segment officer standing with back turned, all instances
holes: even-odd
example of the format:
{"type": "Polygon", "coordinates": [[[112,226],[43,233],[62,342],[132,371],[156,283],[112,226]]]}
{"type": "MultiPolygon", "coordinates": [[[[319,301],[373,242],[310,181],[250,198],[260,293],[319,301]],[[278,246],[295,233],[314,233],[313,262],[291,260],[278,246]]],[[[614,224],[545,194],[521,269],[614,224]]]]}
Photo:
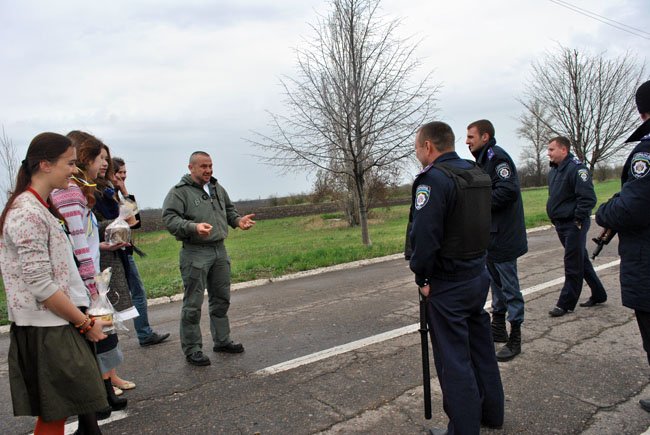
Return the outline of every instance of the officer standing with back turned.
{"type": "MultiPolygon", "coordinates": [[[[650,81],[646,81],[636,91],[636,102],[642,123],[625,143],[638,142],[626,161],[621,178],[622,184],[621,191],[599,208],[596,214],[596,222],[605,228],[616,231],[619,237],[620,277],[622,300],[623,305],[634,310],[646,354],[650,365],[650,269],[650,219],[648,219],[648,207],[650,203],[650,81]]],[[[640,404],[643,409],[650,412],[650,399],[641,399],[640,404]]]]}
{"type": "Polygon", "coordinates": [[[427,320],[430,332],[435,365],[443,396],[443,407],[449,419],[447,430],[434,428],[428,432],[435,435],[450,434],[479,434],[481,425],[497,428],[502,426],[504,417],[504,394],[490,330],[490,317],[483,307],[489,288],[489,277],[485,267],[485,254],[489,239],[490,217],[490,178],[472,162],[460,159],[454,148],[454,133],[446,123],[431,122],[421,126],[416,135],[415,146],[416,157],[424,168],[416,177],[412,190],[413,218],[410,238],[412,249],[410,268],[415,274],[415,281],[426,300],[427,320]]]}

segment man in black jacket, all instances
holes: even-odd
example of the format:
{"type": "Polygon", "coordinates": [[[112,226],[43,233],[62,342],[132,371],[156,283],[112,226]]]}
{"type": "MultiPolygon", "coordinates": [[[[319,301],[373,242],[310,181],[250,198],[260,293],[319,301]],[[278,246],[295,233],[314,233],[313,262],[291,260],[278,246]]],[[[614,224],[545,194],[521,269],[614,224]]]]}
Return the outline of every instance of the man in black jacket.
{"type": "MultiPolygon", "coordinates": [[[[624,166],[621,178],[622,184],[621,191],[599,208],[596,214],[596,220],[599,225],[617,232],[619,237],[620,279],[623,305],[634,310],[645,350],[650,364],[650,290],[648,286],[650,279],[650,221],[648,217],[648,205],[650,201],[650,142],[650,80],[639,87],[636,93],[636,103],[643,123],[628,139],[626,143],[639,142],[630,154],[624,166]]],[[[650,412],[650,400],[644,399],[639,402],[645,410],[650,412]]]]}
{"type": "Polygon", "coordinates": [[[494,342],[508,342],[497,353],[497,360],[502,361],[511,360],[521,352],[521,325],[524,320],[524,299],[521,292],[517,272],[517,258],[527,253],[527,244],[523,205],[517,171],[514,163],[506,151],[496,145],[494,125],[488,120],[478,120],[468,125],[466,142],[480,167],[490,176],[492,184],[491,203],[491,221],[490,242],[487,253],[487,267],[491,278],[492,300],[492,321],[491,326],[494,342]],[[506,312],[511,328],[509,337],[505,323],[506,312]]]}
{"type": "Polygon", "coordinates": [[[557,304],[549,313],[551,317],[558,317],[574,310],[581,292],[584,279],[591,289],[591,297],[579,306],[590,307],[606,302],[607,294],[592,265],[586,249],[586,238],[590,224],[590,214],[597,201],[590,173],[584,164],[570,152],[570,142],[568,138],[560,136],[549,141],[548,154],[551,168],[548,175],[549,196],[546,207],[548,215],[555,227],[559,238],[565,250],[564,258],[565,280],[557,304]]]}
{"type": "Polygon", "coordinates": [[[485,251],[488,244],[490,216],[490,184],[485,174],[472,163],[459,158],[454,149],[454,133],[446,123],[431,122],[418,129],[415,144],[416,157],[424,168],[415,179],[413,189],[410,268],[415,273],[415,281],[426,299],[427,313],[435,365],[443,396],[443,407],[449,418],[447,430],[431,429],[429,434],[479,434],[481,424],[491,427],[501,427],[504,419],[504,393],[490,332],[490,317],[483,307],[489,289],[489,278],[485,268],[485,251]],[[454,176],[457,172],[479,181],[480,187],[463,191],[454,176]]]}

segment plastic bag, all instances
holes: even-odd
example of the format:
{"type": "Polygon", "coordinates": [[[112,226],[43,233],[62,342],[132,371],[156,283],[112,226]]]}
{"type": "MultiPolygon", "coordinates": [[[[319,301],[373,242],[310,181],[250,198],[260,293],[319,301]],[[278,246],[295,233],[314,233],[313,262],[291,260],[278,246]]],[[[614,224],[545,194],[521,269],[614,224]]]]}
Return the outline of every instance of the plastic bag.
{"type": "Polygon", "coordinates": [[[120,204],[119,211],[119,217],[106,227],[104,240],[110,244],[129,243],[131,236],[131,230],[130,225],[125,221],[139,212],[135,201],[126,200],[120,204]]]}
{"type": "Polygon", "coordinates": [[[90,306],[87,312],[90,317],[113,322],[113,326],[105,326],[102,331],[109,334],[116,333],[116,330],[129,331],[120,320],[115,316],[116,312],[112,304],[108,298],[109,286],[112,272],[110,267],[94,277],[98,292],[98,294],[95,298],[91,298],[90,306]]]}

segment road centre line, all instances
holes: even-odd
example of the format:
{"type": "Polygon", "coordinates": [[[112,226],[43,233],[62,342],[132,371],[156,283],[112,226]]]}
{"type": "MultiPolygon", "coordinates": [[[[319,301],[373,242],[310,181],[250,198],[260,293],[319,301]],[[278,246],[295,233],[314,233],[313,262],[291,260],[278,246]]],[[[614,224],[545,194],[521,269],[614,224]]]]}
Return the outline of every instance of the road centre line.
{"type": "MultiPolygon", "coordinates": [[[[419,331],[419,323],[415,323],[407,326],[355,341],[327,349],[264,368],[254,372],[255,375],[266,376],[279,373],[290,370],[335,356],[345,353],[360,349],[367,346],[379,343],[405,335],[419,331]]],[[[564,277],[560,277],[522,290],[524,296],[564,283],[564,277]]],[[[620,259],[595,267],[595,270],[598,271],[613,267],[620,264],[620,259]]],[[[488,309],[491,305],[491,301],[488,301],[483,308],[488,309]]]]}

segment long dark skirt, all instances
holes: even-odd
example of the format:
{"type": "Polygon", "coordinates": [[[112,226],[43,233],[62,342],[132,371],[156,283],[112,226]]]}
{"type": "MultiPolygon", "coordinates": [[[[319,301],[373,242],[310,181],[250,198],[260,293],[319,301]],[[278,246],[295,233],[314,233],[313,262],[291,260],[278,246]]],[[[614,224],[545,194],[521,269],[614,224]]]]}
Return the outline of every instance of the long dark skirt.
{"type": "Polygon", "coordinates": [[[84,337],[70,325],[51,327],[18,326],[12,324],[10,330],[10,343],[8,359],[10,385],[14,415],[40,416],[46,421],[60,420],[69,416],[85,414],[98,411],[108,407],[105,388],[102,382],[97,362],[84,337]]]}

